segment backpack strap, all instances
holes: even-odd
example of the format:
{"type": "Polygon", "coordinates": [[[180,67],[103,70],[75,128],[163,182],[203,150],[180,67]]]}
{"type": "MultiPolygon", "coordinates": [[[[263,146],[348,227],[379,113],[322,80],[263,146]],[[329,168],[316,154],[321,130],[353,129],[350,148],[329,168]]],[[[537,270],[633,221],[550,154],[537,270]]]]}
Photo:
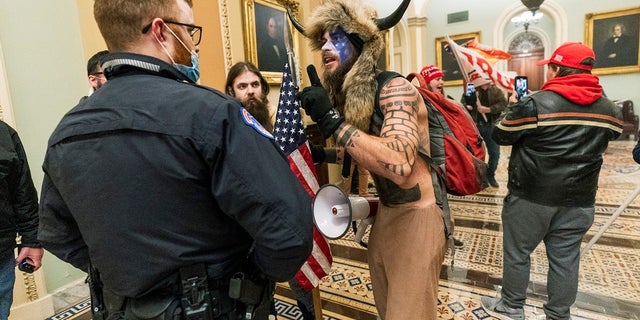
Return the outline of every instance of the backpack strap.
{"type": "Polygon", "coordinates": [[[371,117],[371,124],[379,130],[381,129],[384,120],[384,116],[380,107],[379,101],[380,93],[383,87],[392,79],[398,77],[403,77],[402,75],[396,72],[392,71],[382,71],[376,76],[376,80],[378,85],[376,92],[374,103],[374,111],[371,117]]]}
{"type": "MultiPolygon", "coordinates": [[[[434,162],[432,158],[423,150],[419,150],[419,154],[427,163],[431,168],[431,177],[437,204],[442,209],[443,215],[443,219],[445,226],[445,236],[450,246],[453,248],[452,241],[453,227],[451,221],[445,186],[442,176],[438,173],[441,169],[434,162]]],[[[375,98],[374,111],[372,115],[371,122],[378,130],[381,128],[384,118],[382,111],[379,104],[379,98],[382,88],[392,79],[398,77],[404,77],[400,74],[392,71],[383,71],[376,76],[378,86],[375,98]]],[[[425,101],[425,106],[432,104],[422,91],[427,87],[422,77],[415,73],[411,73],[405,78],[409,81],[413,80],[414,78],[418,80],[422,88],[416,87],[425,101]]]]}

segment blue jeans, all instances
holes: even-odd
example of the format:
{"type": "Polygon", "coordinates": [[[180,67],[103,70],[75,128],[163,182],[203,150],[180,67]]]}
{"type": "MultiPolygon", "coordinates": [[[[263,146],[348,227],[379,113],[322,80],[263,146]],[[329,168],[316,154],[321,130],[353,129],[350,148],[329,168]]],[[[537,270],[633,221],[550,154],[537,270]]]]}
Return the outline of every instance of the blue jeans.
{"type": "Polygon", "coordinates": [[[487,177],[490,181],[495,179],[495,174],[498,164],[500,156],[500,146],[491,138],[494,125],[493,123],[480,121],[477,125],[480,133],[485,142],[487,149],[489,158],[488,163],[487,173],[487,177]]]}
{"type": "Polygon", "coordinates": [[[502,214],[503,234],[503,264],[502,297],[503,301],[508,307],[521,309],[525,303],[527,288],[529,283],[531,263],[530,256],[539,243],[544,241],[549,267],[547,275],[547,285],[548,301],[542,306],[548,319],[570,319],[570,306],[575,302],[577,294],[580,257],[580,246],[584,235],[593,224],[595,207],[570,207],[541,205],[510,194],[505,197],[502,214]]]}
{"type": "Polygon", "coordinates": [[[4,253],[0,254],[0,320],[7,320],[8,318],[13,299],[13,288],[15,280],[15,259],[13,250],[9,250],[4,253]]]}

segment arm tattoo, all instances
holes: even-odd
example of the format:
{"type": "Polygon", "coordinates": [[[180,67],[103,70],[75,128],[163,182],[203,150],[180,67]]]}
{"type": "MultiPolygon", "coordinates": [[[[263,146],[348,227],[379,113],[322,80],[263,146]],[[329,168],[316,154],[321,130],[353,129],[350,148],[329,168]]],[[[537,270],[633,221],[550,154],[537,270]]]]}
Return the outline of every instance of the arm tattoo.
{"type": "Polygon", "coordinates": [[[404,155],[403,161],[398,163],[385,162],[381,160],[386,169],[401,176],[406,176],[409,172],[415,161],[419,141],[418,122],[418,97],[415,90],[408,81],[391,81],[381,92],[379,101],[382,112],[384,115],[384,122],[381,131],[381,137],[391,137],[394,139],[386,143],[386,147],[393,151],[404,155]]]}
{"type": "MultiPolygon", "coordinates": [[[[350,126],[342,136],[337,136],[337,138],[340,144],[346,147],[353,147],[353,143],[351,141],[352,137],[356,137],[359,136],[355,127],[351,126],[350,126]]],[[[341,126],[336,132],[340,132],[342,128],[341,126]]],[[[343,126],[344,124],[340,125],[343,126]]]]}

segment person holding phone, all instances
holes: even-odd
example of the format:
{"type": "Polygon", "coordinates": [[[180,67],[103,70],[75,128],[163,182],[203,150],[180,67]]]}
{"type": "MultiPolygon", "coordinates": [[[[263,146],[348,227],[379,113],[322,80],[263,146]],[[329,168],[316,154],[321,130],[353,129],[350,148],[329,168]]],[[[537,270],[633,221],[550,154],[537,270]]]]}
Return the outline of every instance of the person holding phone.
{"type": "Polygon", "coordinates": [[[500,298],[482,297],[483,308],[490,314],[499,318],[525,319],[523,307],[526,300],[530,274],[530,255],[540,243],[544,241],[549,267],[547,278],[548,301],[542,306],[547,319],[570,319],[570,308],[577,297],[581,244],[584,236],[593,224],[595,212],[595,199],[604,152],[609,142],[619,137],[622,131],[622,122],[616,117],[620,112],[613,102],[605,97],[597,76],[590,73],[596,61],[593,50],[579,42],[567,42],[556,49],[548,60],[539,61],[537,65],[547,65],[547,80],[540,90],[507,107],[503,117],[498,123],[493,133],[493,140],[501,145],[511,145],[509,165],[508,193],[505,198],[502,211],[503,253],[503,278],[500,298]]]}
{"type": "Polygon", "coordinates": [[[41,267],[41,262],[44,251],[36,238],[39,223],[38,210],[38,200],[37,193],[32,180],[26,154],[17,132],[4,122],[0,121],[0,189],[1,195],[0,200],[0,320],[7,320],[13,300],[13,290],[15,279],[15,269],[18,265],[22,272],[33,272],[41,267]],[[16,234],[20,235],[21,239],[17,259],[14,251],[16,247],[16,234]]]}
{"type": "Polygon", "coordinates": [[[500,146],[494,142],[491,137],[496,121],[501,113],[507,105],[507,99],[505,93],[500,89],[487,77],[483,77],[472,80],[468,85],[461,101],[474,119],[487,148],[488,160],[487,177],[490,185],[495,188],[500,187],[495,177],[500,155],[500,146]]]}
{"type": "Polygon", "coordinates": [[[515,85],[516,97],[518,101],[528,94],[528,78],[525,76],[516,76],[515,79],[515,85]]]}

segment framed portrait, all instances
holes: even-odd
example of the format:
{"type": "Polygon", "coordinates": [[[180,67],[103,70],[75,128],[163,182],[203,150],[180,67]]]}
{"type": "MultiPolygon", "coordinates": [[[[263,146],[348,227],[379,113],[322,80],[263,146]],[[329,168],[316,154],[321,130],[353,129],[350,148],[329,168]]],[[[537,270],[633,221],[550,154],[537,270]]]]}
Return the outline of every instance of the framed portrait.
{"type": "Polygon", "coordinates": [[[285,64],[289,61],[288,51],[297,52],[298,44],[296,31],[292,26],[287,16],[287,7],[296,15],[298,4],[290,0],[243,0],[243,9],[245,56],[247,60],[255,64],[260,70],[265,79],[271,84],[280,84],[282,80],[282,74],[285,64]]]}
{"type": "MultiPolygon", "coordinates": [[[[447,46],[446,47],[447,42],[445,37],[438,37],[436,40],[436,64],[443,73],[444,75],[444,86],[461,85],[463,82],[464,77],[453,54],[446,50],[447,46]]],[[[481,36],[480,31],[469,33],[449,36],[452,40],[458,44],[462,44],[470,40],[474,39],[478,42],[481,42],[481,36]]]]}
{"type": "Polygon", "coordinates": [[[596,63],[592,72],[595,74],[616,74],[623,73],[640,72],[640,7],[619,10],[586,14],[585,19],[585,45],[589,46],[594,50],[596,58],[596,63]]]}

